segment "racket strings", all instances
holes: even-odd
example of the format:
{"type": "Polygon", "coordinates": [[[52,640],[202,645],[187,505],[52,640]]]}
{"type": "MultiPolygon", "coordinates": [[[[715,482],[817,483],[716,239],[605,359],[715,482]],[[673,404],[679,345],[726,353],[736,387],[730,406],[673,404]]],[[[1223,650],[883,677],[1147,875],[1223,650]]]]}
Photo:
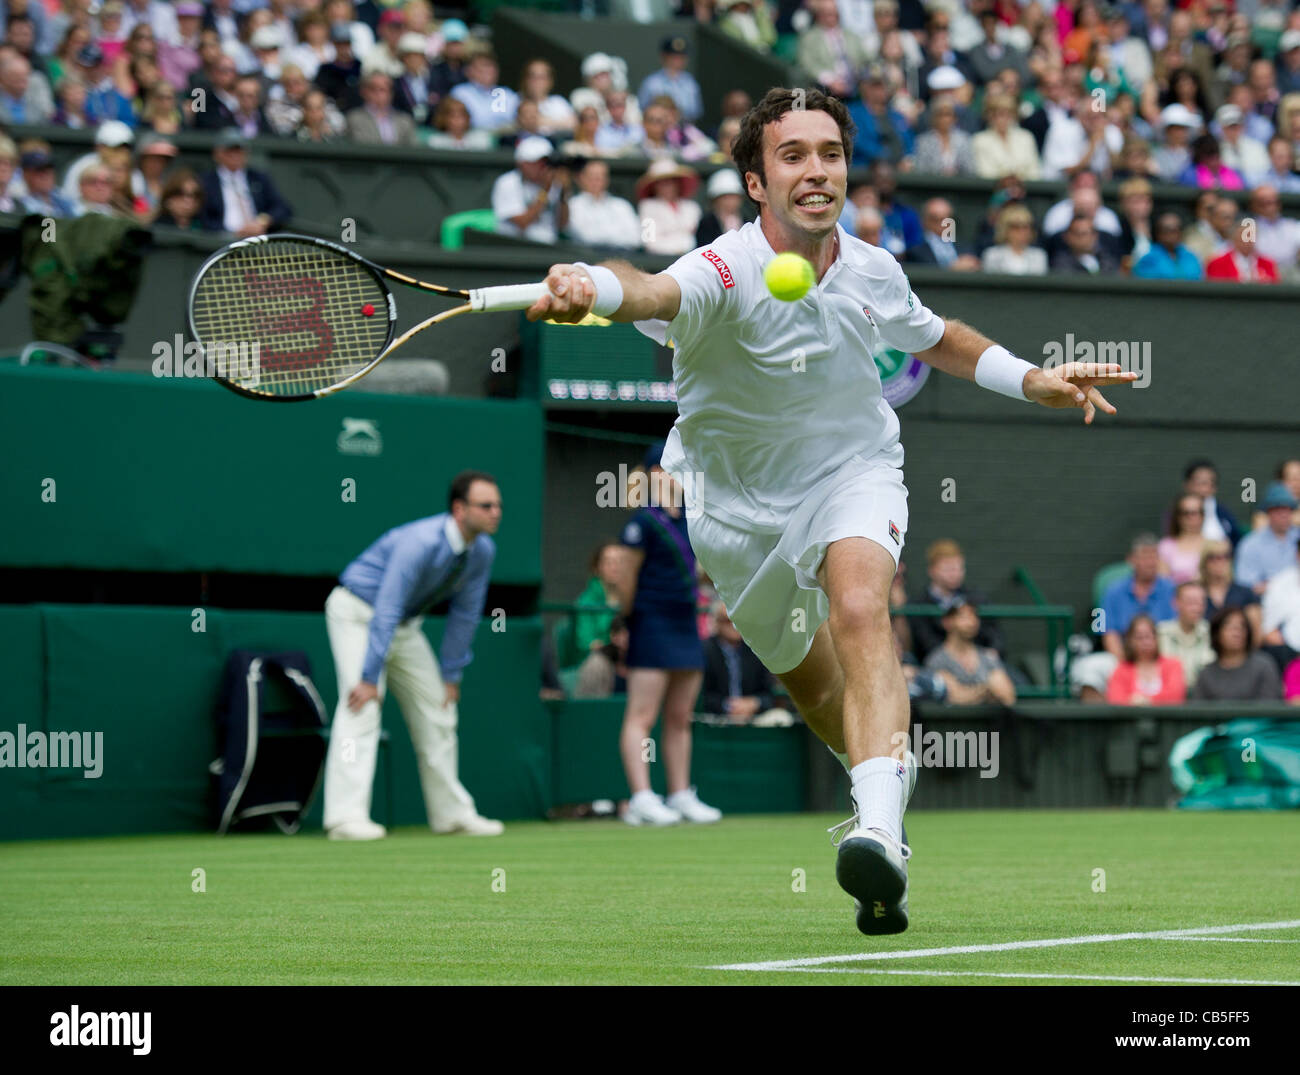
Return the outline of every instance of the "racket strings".
{"type": "Polygon", "coordinates": [[[384,349],[391,332],[387,292],[366,267],[326,248],[273,238],[265,243],[236,248],[212,264],[195,287],[192,305],[193,329],[210,356],[237,355],[241,361],[216,370],[218,375],[243,388],[273,396],[306,395],[338,383],[372,363],[384,349]]]}

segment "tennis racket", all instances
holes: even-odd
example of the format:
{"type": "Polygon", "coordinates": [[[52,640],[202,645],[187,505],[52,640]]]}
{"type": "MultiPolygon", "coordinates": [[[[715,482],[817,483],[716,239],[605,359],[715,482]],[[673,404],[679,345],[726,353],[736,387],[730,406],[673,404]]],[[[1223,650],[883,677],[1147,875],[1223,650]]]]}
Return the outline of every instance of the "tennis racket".
{"type": "Polygon", "coordinates": [[[354,384],[415,335],[438,323],[463,314],[526,309],[547,292],[545,283],[490,287],[466,291],[431,284],[380,266],[334,242],[297,234],[277,234],[239,240],[214,253],[201,267],[191,287],[188,308],[191,335],[201,345],[213,378],[236,393],[261,400],[296,401],[321,398],[354,384]],[[465,302],[427,319],[395,337],[397,310],[386,280],[465,302]]]}

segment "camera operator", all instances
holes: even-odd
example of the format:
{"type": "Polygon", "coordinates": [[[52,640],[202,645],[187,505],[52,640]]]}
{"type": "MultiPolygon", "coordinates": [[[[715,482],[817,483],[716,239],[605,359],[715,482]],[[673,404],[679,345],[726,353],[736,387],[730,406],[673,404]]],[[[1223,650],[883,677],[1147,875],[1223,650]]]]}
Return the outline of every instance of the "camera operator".
{"type": "Polygon", "coordinates": [[[554,243],[560,230],[568,225],[567,195],[572,182],[570,169],[555,165],[553,147],[548,140],[539,136],[531,136],[521,140],[515,148],[516,169],[499,176],[492,188],[492,204],[499,233],[545,243],[554,243]]]}

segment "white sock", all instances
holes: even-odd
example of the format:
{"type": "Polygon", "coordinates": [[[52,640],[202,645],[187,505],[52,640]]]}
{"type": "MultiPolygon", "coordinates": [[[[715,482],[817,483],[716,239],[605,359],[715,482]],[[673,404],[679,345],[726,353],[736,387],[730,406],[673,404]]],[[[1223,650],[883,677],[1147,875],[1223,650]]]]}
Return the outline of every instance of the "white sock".
{"type": "Polygon", "coordinates": [[[855,765],[850,773],[859,813],[859,825],[863,828],[875,828],[884,832],[896,841],[901,841],[901,824],[902,802],[906,776],[904,766],[896,759],[889,757],[875,757],[855,765]]]}
{"type": "Polygon", "coordinates": [[[852,769],[852,764],[847,753],[836,752],[828,747],[828,749],[841,764],[847,773],[851,773],[852,769]]]}

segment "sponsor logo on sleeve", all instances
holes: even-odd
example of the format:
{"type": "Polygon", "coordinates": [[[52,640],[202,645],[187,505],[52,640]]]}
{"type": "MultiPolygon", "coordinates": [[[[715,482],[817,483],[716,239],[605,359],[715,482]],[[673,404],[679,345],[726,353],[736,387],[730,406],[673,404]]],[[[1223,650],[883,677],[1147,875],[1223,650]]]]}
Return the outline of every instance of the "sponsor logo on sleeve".
{"type": "Polygon", "coordinates": [[[734,277],[726,263],[714,250],[707,249],[700,252],[703,256],[713,264],[721,277],[724,289],[732,288],[734,284],[734,277]]]}

